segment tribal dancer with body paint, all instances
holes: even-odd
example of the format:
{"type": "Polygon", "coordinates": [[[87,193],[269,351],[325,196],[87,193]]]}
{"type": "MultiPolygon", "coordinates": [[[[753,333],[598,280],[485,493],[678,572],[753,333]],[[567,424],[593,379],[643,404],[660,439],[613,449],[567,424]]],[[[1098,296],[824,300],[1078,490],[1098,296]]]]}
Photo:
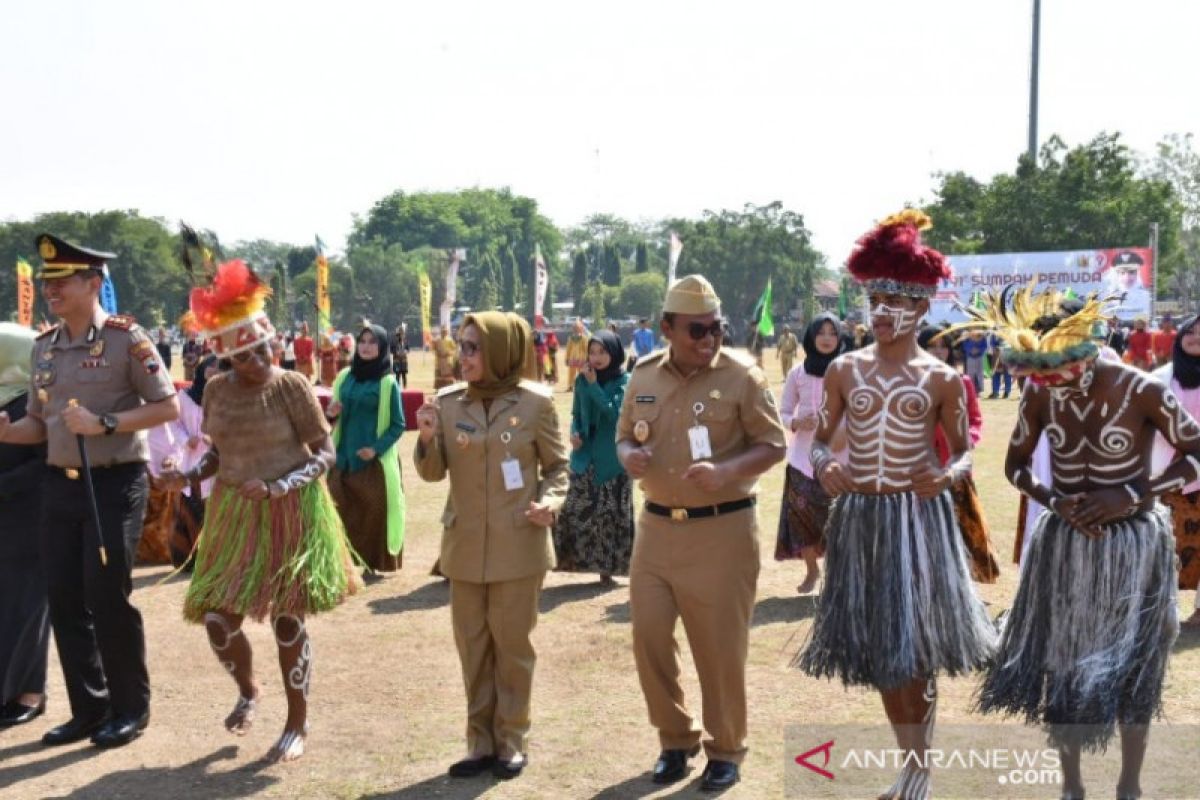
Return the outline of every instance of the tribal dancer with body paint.
{"type": "Polygon", "coordinates": [[[846,266],[869,293],[874,344],[839,357],[827,369],[811,455],[814,473],[833,501],[827,528],[826,574],[810,639],[795,663],[814,677],[839,677],[845,685],[877,687],[900,748],[909,754],[895,783],[880,796],[884,798],[926,798],[932,795],[925,754],[931,743],[936,709],[936,676],[940,671],[954,676],[982,667],[994,648],[995,632],[971,580],[964,543],[956,522],[951,486],[970,475],[971,463],[965,389],[957,371],[917,347],[917,328],[940,281],[951,276],[950,266],[939,252],[921,245],[919,231],[930,224],[927,216],[910,209],[888,218],[860,239],[846,266]],[[845,425],[849,456],[843,465],[829,447],[835,431],[845,425]],[[940,424],[950,449],[950,460],[944,468],[934,447],[935,430],[940,424]]]}
{"type": "Polygon", "coordinates": [[[239,697],[224,726],[234,735],[244,735],[253,723],[260,692],[253,672],[251,646],[240,628],[245,615],[260,621],[270,615],[289,709],[283,733],[266,755],[267,761],[291,761],[304,754],[307,732],[307,701],[314,657],[305,626],[306,615],[331,609],[357,587],[345,534],[323,477],[335,460],[328,425],[305,376],[272,366],[269,342],[275,331],[261,308],[269,291],[241,261],[221,264],[210,288],[193,289],[190,305],[199,327],[211,338],[215,354],[232,362],[232,370],[210,380],[205,391],[203,432],[212,437],[212,449],[189,473],[169,472],[161,476],[178,488],[216,475],[196,553],[194,573],[184,603],[185,618],[205,624],[212,649],[238,686],[239,697]]]}
{"type": "Polygon", "coordinates": [[[1170,514],[1157,499],[1200,478],[1200,428],[1166,385],[1135,368],[1101,359],[1091,329],[1104,315],[1104,303],[1093,296],[1075,314],[1064,313],[1057,290],[1034,296],[1031,287],[988,297],[985,308],[967,311],[976,318],[957,327],[993,327],[1005,341],[1004,360],[1017,376],[1028,377],[1005,464],[1006,476],[1022,492],[1046,508],[1034,525],[1018,588],[995,659],[981,688],[978,704],[983,711],[1023,715],[1027,722],[1044,724],[1062,756],[1063,798],[1083,798],[1080,751],[1104,750],[1119,725],[1121,734],[1122,766],[1116,797],[1141,797],[1139,781],[1150,719],[1160,711],[1165,665],[1178,630],[1175,555],[1170,514]],[[1052,487],[1041,483],[1031,468],[1030,459],[1043,432],[1049,442],[1052,487]],[[1180,457],[1154,476],[1151,457],[1156,431],[1180,457]]]}

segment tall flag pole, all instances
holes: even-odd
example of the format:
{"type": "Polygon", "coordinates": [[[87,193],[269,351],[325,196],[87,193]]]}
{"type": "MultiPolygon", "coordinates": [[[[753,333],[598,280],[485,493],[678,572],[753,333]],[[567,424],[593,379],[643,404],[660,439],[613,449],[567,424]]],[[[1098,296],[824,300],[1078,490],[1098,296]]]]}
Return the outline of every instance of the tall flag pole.
{"type": "Polygon", "coordinates": [[[422,336],[425,347],[431,347],[433,342],[431,323],[432,289],[431,282],[427,271],[423,268],[418,276],[421,314],[422,336]]]}
{"type": "Polygon", "coordinates": [[[670,231],[668,273],[668,287],[676,281],[676,268],[683,249],[683,243],[675,231],[670,231]]]}
{"type": "Polygon", "coordinates": [[[545,298],[548,286],[548,271],[540,247],[540,243],[536,243],[534,257],[536,286],[534,316],[535,326],[540,326],[544,323],[543,311],[545,298]]]}
{"type": "Polygon", "coordinates": [[[316,258],[316,303],[318,314],[318,331],[323,334],[331,329],[330,315],[329,270],[328,261],[324,253],[325,246],[318,234],[315,236],[316,258]]]}
{"type": "Polygon", "coordinates": [[[32,328],[33,320],[34,290],[31,266],[22,258],[18,258],[16,262],[17,294],[17,322],[21,325],[32,328]]]}

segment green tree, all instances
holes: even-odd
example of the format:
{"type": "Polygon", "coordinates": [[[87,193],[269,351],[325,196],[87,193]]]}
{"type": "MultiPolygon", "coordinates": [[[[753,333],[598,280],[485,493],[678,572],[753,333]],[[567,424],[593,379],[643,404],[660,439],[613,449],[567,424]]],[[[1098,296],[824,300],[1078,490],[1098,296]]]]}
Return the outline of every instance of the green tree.
{"type": "MultiPolygon", "coordinates": [[[[924,205],[935,225],[925,236],[926,242],[950,254],[1046,251],[1141,245],[1148,241],[1152,222],[1160,225],[1160,253],[1169,254],[1178,246],[1182,208],[1175,190],[1167,179],[1139,174],[1137,159],[1117,134],[1102,133],[1086,144],[1070,149],[1057,135],[1050,138],[1042,147],[1036,164],[1022,154],[1013,173],[997,175],[985,183],[959,172],[938,175],[934,202],[924,205]]],[[[1167,258],[1159,266],[1167,268],[1167,258]]]]}
{"type": "Polygon", "coordinates": [[[589,311],[589,315],[592,321],[592,329],[602,328],[606,320],[605,297],[605,287],[602,282],[597,281],[590,286],[584,294],[584,301],[589,311]]]}
{"type": "Polygon", "coordinates": [[[625,316],[651,319],[658,315],[661,310],[666,288],[665,277],[656,273],[638,273],[626,277],[621,284],[619,298],[620,313],[625,316]]]}
{"type": "Polygon", "coordinates": [[[810,293],[817,278],[824,277],[823,258],[811,245],[811,237],[800,214],[786,209],[777,201],[761,206],[748,204],[741,210],[706,211],[700,220],[671,219],[663,222],[659,231],[659,239],[665,251],[669,231],[675,230],[686,243],[678,274],[701,273],[711,281],[721,299],[724,314],[736,320],[747,321],[770,276],[773,282],[772,313],[780,319],[805,289],[810,293]]]}
{"type": "MultiPolygon", "coordinates": [[[[5,309],[5,316],[16,307],[15,282],[11,277],[16,259],[23,256],[36,270],[40,265],[35,239],[41,232],[49,232],[80,245],[115,253],[109,267],[121,312],[132,314],[147,328],[175,324],[186,309],[189,282],[177,255],[177,238],[162,219],[144,217],[134,210],[92,212],[53,212],[39,215],[31,220],[0,223],[0,262],[3,266],[4,279],[0,281],[0,308],[5,309]]],[[[40,297],[35,294],[35,321],[46,319],[48,312],[40,297]]]]}
{"type": "Polygon", "coordinates": [[[576,251],[573,256],[572,263],[571,290],[575,309],[577,314],[582,316],[583,300],[588,283],[588,257],[583,251],[576,251]]]}
{"type": "Polygon", "coordinates": [[[635,273],[642,274],[649,272],[649,252],[645,242],[638,242],[636,249],[635,262],[635,273]]]}
{"type": "Polygon", "coordinates": [[[1163,273],[1173,276],[1171,280],[1160,282],[1160,289],[1167,288],[1169,293],[1178,297],[1184,309],[1193,309],[1200,298],[1200,156],[1193,148],[1193,135],[1172,134],[1158,143],[1154,159],[1147,165],[1147,172],[1150,176],[1168,183],[1173,187],[1182,207],[1179,246],[1170,251],[1165,251],[1160,240],[1160,259],[1163,273]]]}
{"type": "Polygon", "coordinates": [[[607,243],[601,250],[602,280],[606,286],[619,286],[621,282],[622,268],[622,262],[616,246],[607,243]]]}

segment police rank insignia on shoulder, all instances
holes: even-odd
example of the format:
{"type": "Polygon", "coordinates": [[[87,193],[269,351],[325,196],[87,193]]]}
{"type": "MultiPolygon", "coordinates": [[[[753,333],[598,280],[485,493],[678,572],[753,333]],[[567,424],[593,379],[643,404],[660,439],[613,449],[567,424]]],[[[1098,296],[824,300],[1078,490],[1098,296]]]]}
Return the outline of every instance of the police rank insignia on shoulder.
{"type": "Polygon", "coordinates": [[[132,315],[117,314],[108,316],[105,320],[104,327],[120,330],[128,331],[134,328],[137,324],[136,320],[132,315]]]}
{"type": "Polygon", "coordinates": [[[147,339],[136,341],[129,349],[130,355],[141,362],[144,370],[149,374],[156,374],[160,368],[157,351],[153,344],[147,339]]]}

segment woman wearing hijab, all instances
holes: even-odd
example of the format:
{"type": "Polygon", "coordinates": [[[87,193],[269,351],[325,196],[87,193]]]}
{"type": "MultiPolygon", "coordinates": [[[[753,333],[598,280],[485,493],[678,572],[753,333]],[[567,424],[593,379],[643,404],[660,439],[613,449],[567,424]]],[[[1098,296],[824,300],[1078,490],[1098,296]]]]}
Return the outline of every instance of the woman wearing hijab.
{"type": "Polygon", "coordinates": [[[568,460],[550,390],[537,381],[530,327],[514,313],[484,312],[466,316],[460,333],[459,354],[465,383],[446,388],[425,403],[417,413],[419,436],[414,456],[418,473],[426,481],[450,480],[440,555],[440,571],[449,579],[452,622],[467,695],[466,757],[449,767],[451,777],[468,777],[489,770],[501,780],[518,776],[526,764],[533,670],[536,659],[530,636],[536,622],[538,597],[545,573],[555,565],[550,532],[568,486],[568,460]]]}
{"type": "Polygon", "coordinates": [[[404,531],[405,502],[399,462],[395,447],[405,427],[400,388],[393,374],[386,329],[378,325],[367,325],[359,332],[351,365],[340,372],[333,384],[332,399],[325,413],[331,418],[338,418],[332,433],[337,462],[327,481],[352,544],[371,572],[394,572],[400,568],[404,531]]]}
{"type": "MultiPolygon", "coordinates": [[[[1178,585],[1179,590],[1197,590],[1200,585],[1200,480],[1162,496],[1162,502],[1171,509],[1177,554],[1180,562],[1178,585]]],[[[1186,411],[1194,417],[1200,414],[1200,315],[1192,315],[1182,320],[1173,344],[1171,362],[1156,370],[1153,375],[1170,387],[1186,411]]],[[[1179,456],[1160,434],[1155,440],[1152,472],[1157,475],[1179,456]]],[[[1200,627],[1200,591],[1194,600],[1194,612],[1182,625],[1191,628],[1200,627]]]]}
{"type": "Polygon", "coordinates": [[[628,575],[634,534],[632,483],[617,458],[616,443],[616,426],[629,377],[624,368],[625,351],[617,335],[607,330],[594,334],[589,341],[588,362],[582,367],[574,387],[571,429],[570,486],[558,520],[553,529],[553,538],[559,571],[599,573],[602,584],[613,585],[612,575],[628,575]]]}
{"type": "MultiPolygon", "coordinates": [[[[45,446],[0,444],[0,705],[0,728],[31,722],[44,712],[49,627],[46,588],[39,557],[40,493],[45,461],[45,446]]],[[[24,416],[30,383],[34,332],[15,323],[0,322],[0,410],[13,422],[24,416]]]]}
{"type": "MultiPolygon", "coordinates": [[[[832,361],[846,350],[846,344],[840,333],[837,319],[832,314],[823,313],[816,316],[806,329],[801,344],[805,359],[786,374],[780,409],[781,421],[791,434],[775,556],[776,560],[804,559],[807,569],[804,581],[796,588],[801,595],[813,592],[821,573],[817,562],[825,550],[824,531],[831,500],[813,475],[809,454],[817,425],[825,372],[832,361]]],[[[845,459],[845,431],[837,431],[831,444],[838,459],[845,459]]]]}
{"type": "MultiPolygon", "coordinates": [[[[999,574],[998,563],[991,545],[988,527],[972,476],[955,482],[951,487],[956,517],[966,545],[972,580],[982,583],[995,583],[999,574]]],[[[918,346],[957,370],[955,355],[947,337],[938,338],[944,329],[925,325],[918,333],[918,346]]],[[[983,419],[975,386],[972,380],[964,380],[969,436],[972,448],[981,440],[983,419]]],[[[934,442],[942,467],[946,466],[950,459],[950,449],[944,432],[940,425],[935,430],[934,442]]]]}

